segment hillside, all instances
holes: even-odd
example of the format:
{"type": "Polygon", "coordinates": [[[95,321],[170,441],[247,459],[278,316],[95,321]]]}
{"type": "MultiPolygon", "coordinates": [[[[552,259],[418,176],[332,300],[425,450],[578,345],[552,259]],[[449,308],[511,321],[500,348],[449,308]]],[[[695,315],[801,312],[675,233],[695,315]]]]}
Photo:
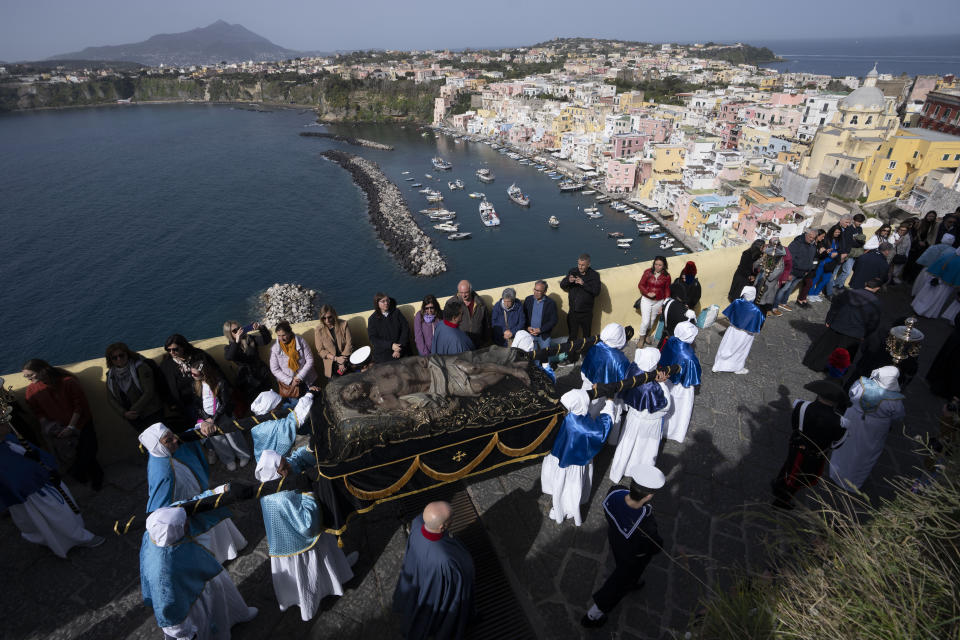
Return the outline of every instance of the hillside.
{"type": "Polygon", "coordinates": [[[149,66],[172,65],[212,64],[224,61],[231,62],[251,60],[280,60],[298,56],[299,52],[283,48],[237,24],[230,24],[219,20],[210,25],[180,33],[155,35],[142,42],[118,45],[89,47],[81,51],[52,56],[51,60],[114,60],[140,63],[149,66]]]}

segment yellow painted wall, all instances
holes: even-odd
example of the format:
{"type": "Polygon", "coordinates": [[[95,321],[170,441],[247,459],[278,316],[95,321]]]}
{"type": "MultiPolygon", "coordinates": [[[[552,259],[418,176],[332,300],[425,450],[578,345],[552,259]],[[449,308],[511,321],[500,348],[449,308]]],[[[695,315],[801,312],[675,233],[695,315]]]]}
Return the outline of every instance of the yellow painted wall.
{"type": "Polygon", "coordinates": [[[912,188],[917,180],[931,171],[940,168],[955,168],[960,164],[960,160],[955,159],[960,152],[960,136],[950,140],[928,140],[908,130],[901,130],[898,134],[883,143],[869,161],[865,163],[861,171],[861,177],[869,188],[867,203],[894,197],[898,193],[905,194],[912,188]],[[891,161],[896,163],[894,169],[889,168],[891,161]]]}
{"type": "MultiPolygon", "coordinates": [[[[138,452],[136,436],[128,424],[117,416],[108,404],[105,383],[105,365],[103,357],[63,366],[77,376],[89,400],[100,444],[100,463],[108,463],[134,455],[138,452]]],[[[596,304],[593,328],[596,333],[609,321],[637,327],[641,318],[632,305],[639,296],[637,284],[644,269],[650,267],[650,262],[599,270],[603,288],[596,304]]],[[[668,269],[674,277],[689,259],[696,262],[703,292],[701,306],[717,305],[726,306],[726,294],[743,247],[731,247],[668,258],[668,269]]],[[[366,319],[373,310],[340,316],[348,321],[355,346],[367,344],[366,319]]],[[[549,296],[559,305],[560,313],[557,335],[564,335],[566,326],[566,294],[559,287],[560,277],[547,278],[549,296]]],[[[490,308],[498,300],[504,287],[513,286],[521,299],[532,293],[534,282],[530,281],[518,284],[505,284],[501,287],[480,291],[479,295],[490,308]]],[[[233,371],[223,359],[224,337],[217,337],[192,342],[196,347],[206,350],[228,372],[233,371]]],[[[20,372],[5,374],[5,384],[11,388],[24,408],[23,393],[27,384],[20,372]]],[[[294,331],[313,346],[316,321],[294,324],[294,331]]],[[[398,306],[412,326],[414,315],[419,308],[419,301],[398,306]]],[[[163,355],[162,347],[139,352],[158,361],[163,355]]],[[[269,349],[265,348],[261,355],[268,361],[269,349]]],[[[440,298],[441,306],[447,298],[440,298]]]]}

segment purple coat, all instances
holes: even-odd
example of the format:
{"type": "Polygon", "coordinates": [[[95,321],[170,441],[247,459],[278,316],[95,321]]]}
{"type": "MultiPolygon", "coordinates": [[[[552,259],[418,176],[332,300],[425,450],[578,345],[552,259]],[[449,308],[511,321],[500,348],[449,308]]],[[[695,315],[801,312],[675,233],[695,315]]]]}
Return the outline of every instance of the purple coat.
{"type": "Polygon", "coordinates": [[[418,311],[415,315],[414,320],[415,340],[418,352],[422,356],[430,355],[434,331],[437,323],[441,321],[439,317],[435,317],[433,322],[428,323],[423,320],[423,311],[418,311]]]}

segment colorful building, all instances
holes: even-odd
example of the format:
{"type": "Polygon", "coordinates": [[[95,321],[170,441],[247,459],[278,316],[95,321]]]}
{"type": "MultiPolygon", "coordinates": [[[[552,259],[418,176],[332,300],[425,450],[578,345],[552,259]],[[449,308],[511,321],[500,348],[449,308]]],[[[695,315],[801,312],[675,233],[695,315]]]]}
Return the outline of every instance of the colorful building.
{"type": "Polygon", "coordinates": [[[878,150],[864,165],[860,173],[861,179],[865,182],[867,191],[867,203],[890,198],[898,198],[911,190],[918,180],[930,172],[942,169],[953,170],[960,166],[960,136],[927,129],[901,129],[897,134],[881,144],[878,150]]]}

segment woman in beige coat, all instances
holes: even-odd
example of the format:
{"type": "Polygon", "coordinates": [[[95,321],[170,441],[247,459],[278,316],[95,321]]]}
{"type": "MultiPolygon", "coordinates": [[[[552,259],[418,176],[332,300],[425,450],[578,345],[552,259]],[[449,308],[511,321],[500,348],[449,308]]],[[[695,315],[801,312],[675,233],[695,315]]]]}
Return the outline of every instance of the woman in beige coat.
{"type": "Polygon", "coordinates": [[[320,322],[315,329],[315,345],[319,356],[323,363],[324,376],[329,380],[334,376],[344,375],[347,371],[347,364],[349,357],[353,351],[352,338],[347,322],[339,319],[333,307],[329,305],[323,305],[320,309],[319,316],[320,322]]]}

